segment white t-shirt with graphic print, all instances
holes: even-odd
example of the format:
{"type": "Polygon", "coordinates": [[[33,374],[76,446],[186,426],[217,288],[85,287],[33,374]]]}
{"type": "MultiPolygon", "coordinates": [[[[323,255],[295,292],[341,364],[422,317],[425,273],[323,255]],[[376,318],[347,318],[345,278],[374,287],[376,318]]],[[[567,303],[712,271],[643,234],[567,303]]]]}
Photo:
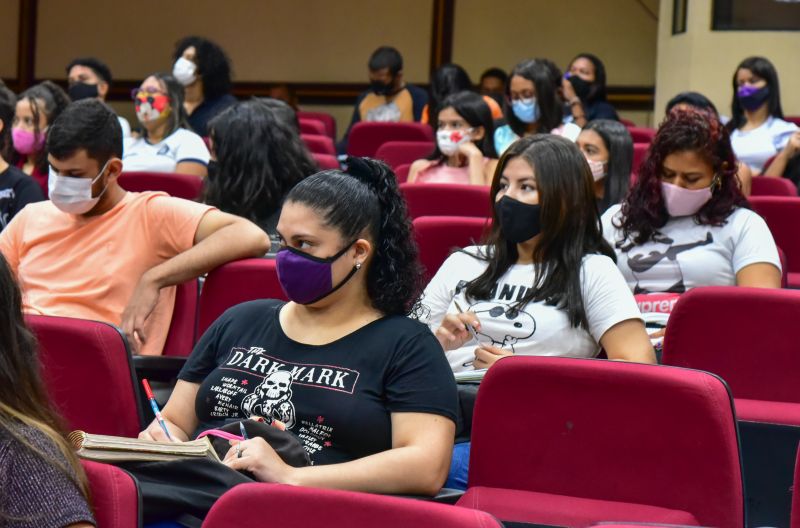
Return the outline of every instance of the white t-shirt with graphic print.
{"type": "MultiPolygon", "coordinates": [[[[489,300],[466,299],[464,290],[467,282],[474,280],[486,269],[488,263],[473,256],[486,249],[474,246],[450,255],[425,289],[419,318],[435,332],[447,313],[458,314],[454,300],[465,310],[474,311],[482,324],[478,336],[482,343],[500,347],[520,355],[583,357],[595,357],[600,349],[598,342],[605,332],[617,323],[630,319],[641,319],[641,315],[622,276],[612,260],[604,255],[588,255],[584,257],[581,268],[581,290],[590,331],[571,326],[566,311],[542,302],[529,303],[521,310],[515,309],[516,301],[524,297],[534,280],[534,264],[514,265],[500,278],[489,300]]],[[[445,353],[454,372],[470,370],[477,343],[472,339],[462,347],[445,353]]]]}
{"type": "Polygon", "coordinates": [[[736,208],[723,226],[710,226],[697,224],[691,216],[671,218],[658,232],[653,240],[639,246],[623,240],[622,231],[614,225],[619,223],[621,205],[615,205],[603,214],[602,221],[604,236],[617,253],[617,263],[631,290],[636,294],[662,292],[682,293],[697,286],[736,286],[736,274],[747,265],[758,263],[770,263],[781,269],[777,247],[766,223],[759,215],[748,209],[736,208]]]}
{"type": "Polygon", "coordinates": [[[176,164],[189,161],[207,165],[210,158],[209,152],[202,138],[194,132],[185,129],[179,128],[161,142],[154,144],[149,143],[146,138],[126,138],[123,153],[123,171],[175,172],[176,164]]]}

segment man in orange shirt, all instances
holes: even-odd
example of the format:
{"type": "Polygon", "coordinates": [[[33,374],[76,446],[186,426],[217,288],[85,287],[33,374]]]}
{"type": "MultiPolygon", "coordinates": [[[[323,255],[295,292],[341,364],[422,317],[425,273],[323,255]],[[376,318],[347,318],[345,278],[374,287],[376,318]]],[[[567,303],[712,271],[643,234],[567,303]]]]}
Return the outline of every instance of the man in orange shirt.
{"type": "Polygon", "coordinates": [[[121,326],[136,353],[148,355],[161,354],[171,319],[175,295],[175,285],[197,277],[231,260],[265,255],[270,242],[263,231],[248,220],[221,212],[210,206],[172,197],[160,192],[129,193],[119,186],[117,179],[122,171],[122,132],[116,115],[101,101],[90,99],[71,104],[53,124],[48,137],[49,184],[50,200],[26,206],[0,235],[0,250],[15,272],[23,290],[25,312],[30,313],[98,320],[121,326]]]}

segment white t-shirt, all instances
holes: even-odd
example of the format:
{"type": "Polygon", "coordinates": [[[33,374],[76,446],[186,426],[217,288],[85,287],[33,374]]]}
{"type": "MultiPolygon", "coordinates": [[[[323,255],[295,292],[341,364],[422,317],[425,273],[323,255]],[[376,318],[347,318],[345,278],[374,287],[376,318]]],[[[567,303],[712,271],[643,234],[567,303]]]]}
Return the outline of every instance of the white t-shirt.
{"type": "Polygon", "coordinates": [[[122,129],[123,138],[130,138],[131,134],[131,128],[129,122],[125,118],[121,116],[117,116],[118,121],[122,129]]]}
{"type": "MultiPolygon", "coordinates": [[[[448,258],[425,289],[419,318],[435,332],[447,313],[458,313],[454,300],[465,310],[474,311],[482,324],[478,336],[482,343],[500,347],[520,355],[595,357],[600,349],[598,342],[605,332],[617,323],[630,319],[641,319],[641,315],[622,276],[612,260],[604,255],[588,255],[584,257],[581,268],[581,290],[590,332],[571,325],[566,311],[542,302],[529,303],[519,312],[515,306],[533,284],[534,276],[534,264],[514,265],[501,277],[489,300],[466,299],[464,291],[466,284],[479,276],[487,266],[486,262],[472,256],[486,249],[473,246],[462,252],[456,252],[448,258]]],[[[454,372],[470,370],[477,343],[472,339],[462,347],[445,353],[454,372]]]]}
{"type": "Polygon", "coordinates": [[[777,248],[770,231],[764,220],[750,209],[736,208],[723,226],[698,225],[692,216],[671,218],[664,227],[659,229],[654,240],[637,247],[629,241],[623,241],[622,231],[612,223],[619,223],[621,205],[615,205],[603,214],[602,221],[604,236],[617,253],[617,263],[631,290],[636,294],[662,292],[682,293],[697,286],[736,286],[736,274],[746,266],[756,263],[770,263],[781,269],[777,248]]]}
{"type": "Polygon", "coordinates": [[[181,127],[160,142],[152,145],[144,138],[128,138],[125,142],[123,157],[124,171],[174,172],[178,163],[189,161],[207,165],[210,157],[207,147],[200,136],[195,133],[181,127]]]}
{"type": "Polygon", "coordinates": [[[762,171],[765,163],[785,147],[790,137],[798,128],[796,124],[773,117],[769,117],[762,125],[755,129],[746,131],[734,130],[731,135],[731,143],[737,158],[758,172],[762,171]]]}

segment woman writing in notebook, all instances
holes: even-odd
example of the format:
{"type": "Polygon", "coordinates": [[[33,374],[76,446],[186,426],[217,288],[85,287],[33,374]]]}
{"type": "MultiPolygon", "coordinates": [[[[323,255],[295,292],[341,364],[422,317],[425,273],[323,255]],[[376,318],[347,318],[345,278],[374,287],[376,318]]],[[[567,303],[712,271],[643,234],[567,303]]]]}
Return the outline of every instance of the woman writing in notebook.
{"type": "Polygon", "coordinates": [[[86,528],[94,525],[93,515],[87,501],[89,484],[73,451],[64,438],[59,418],[48,400],[39,372],[39,364],[35,338],[24,324],[21,306],[21,294],[4,257],[0,254],[0,328],[0,526],[13,527],[67,526],[73,528],[86,528]]]}
{"type": "MultiPolygon", "coordinates": [[[[288,467],[262,438],[242,441],[224,460],[231,469],[250,471],[257,480],[381,493],[436,494],[446,478],[453,442],[457,404],[455,383],[437,342],[425,326],[404,316],[413,309],[421,287],[421,273],[406,211],[393,174],[385,164],[351,157],[347,173],[332,169],[306,178],[288,193],[277,227],[282,246],[276,257],[279,278],[290,303],[264,299],[236,306],[221,316],[199,341],[162,413],[172,436],[184,441],[202,430],[257,416],[281,423],[301,440],[314,465],[301,468],[288,467]]],[[[158,423],[154,422],[140,437],[167,440],[158,423]]]]}

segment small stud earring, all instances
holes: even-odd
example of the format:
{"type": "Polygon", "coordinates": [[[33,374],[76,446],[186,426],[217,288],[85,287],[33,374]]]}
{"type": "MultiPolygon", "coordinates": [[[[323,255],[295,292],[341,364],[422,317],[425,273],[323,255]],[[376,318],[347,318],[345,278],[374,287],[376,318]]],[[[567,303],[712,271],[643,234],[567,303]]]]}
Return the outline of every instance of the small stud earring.
{"type": "Polygon", "coordinates": [[[362,262],[361,264],[360,262],[355,265],[356,270],[360,270],[362,265],[362,262]]]}

